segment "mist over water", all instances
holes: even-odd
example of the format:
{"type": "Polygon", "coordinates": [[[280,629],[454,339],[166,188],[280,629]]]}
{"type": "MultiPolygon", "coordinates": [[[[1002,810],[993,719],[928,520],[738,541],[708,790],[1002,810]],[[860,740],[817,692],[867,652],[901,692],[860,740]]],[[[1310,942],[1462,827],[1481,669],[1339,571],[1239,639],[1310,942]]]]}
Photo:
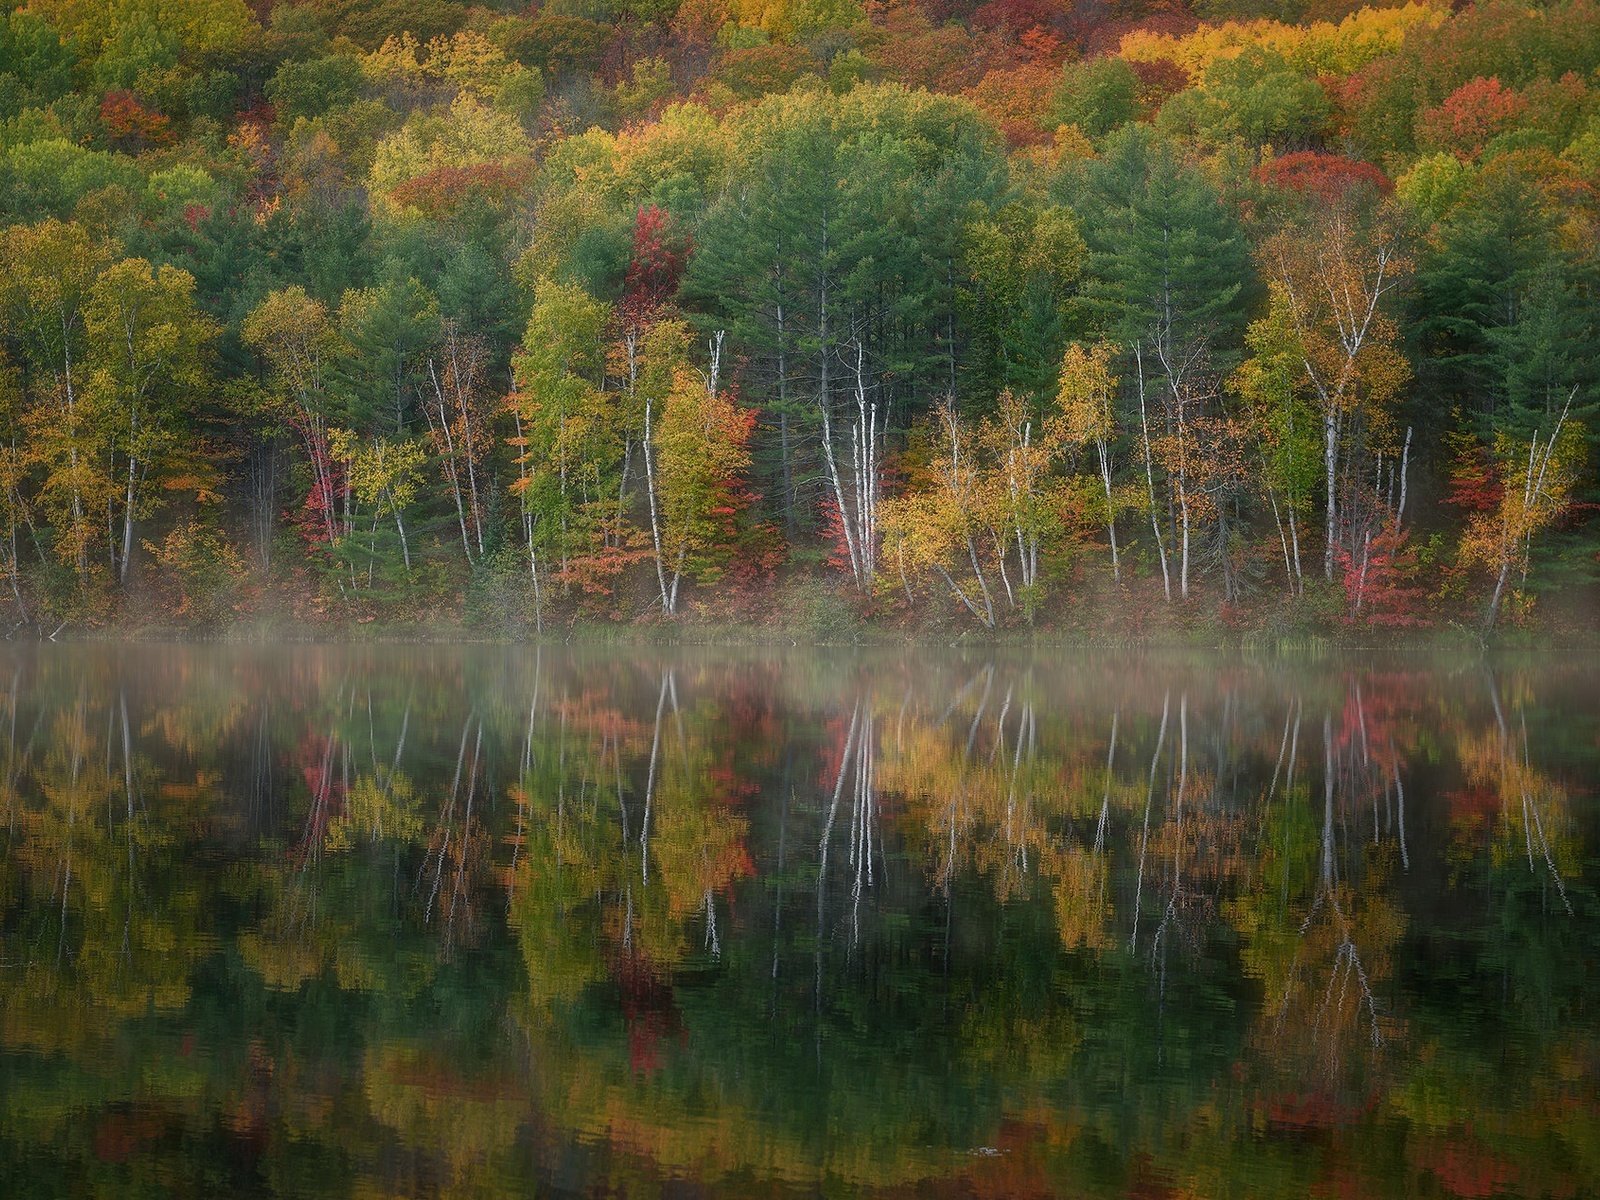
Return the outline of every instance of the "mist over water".
{"type": "Polygon", "coordinates": [[[1600,1188],[1600,904],[1600,666],[1588,661],[1269,660],[1117,654],[378,647],[77,647],[6,649],[0,666],[0,1194],[314,1196],[1575,1196],[1600,1188]]]}

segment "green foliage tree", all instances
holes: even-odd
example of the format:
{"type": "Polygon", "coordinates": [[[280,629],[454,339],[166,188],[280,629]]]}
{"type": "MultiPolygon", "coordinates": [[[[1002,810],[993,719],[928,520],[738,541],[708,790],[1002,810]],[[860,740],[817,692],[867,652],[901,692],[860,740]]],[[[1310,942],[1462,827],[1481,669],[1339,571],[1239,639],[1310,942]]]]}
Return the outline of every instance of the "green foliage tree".
{"type": "Polygon", "coordinates": [[[545,280],[538,285],[522,346],[513,363],[516,390],[512,397],[520,470],[517,488],[523,500],[529,543],[554,556],[568,570],[573,558],[590,550],[601,504],[610,498],[620,454],[620,430],[615,426],[613,397],[603,389],[605,370],[604,335],[610,314],[607,306],[573,286],[545,280]]]}
{"type": "Polygon", "coordinates": [[[107,471],[120,477],[120,546],[111,556],[118,579],[126,585],[133,556],[136,522],[147,517],[179,486],[202,496],[216,495],[209,465],[191,441],[211,378],[211,346],[221,330],[198,310],[193,298],[194,279],[171,265],[156,268],[142,259],[126,259],[107,268],[92,284],[82,317],[88,343],[86,396],[99,423],[107,471]]]}

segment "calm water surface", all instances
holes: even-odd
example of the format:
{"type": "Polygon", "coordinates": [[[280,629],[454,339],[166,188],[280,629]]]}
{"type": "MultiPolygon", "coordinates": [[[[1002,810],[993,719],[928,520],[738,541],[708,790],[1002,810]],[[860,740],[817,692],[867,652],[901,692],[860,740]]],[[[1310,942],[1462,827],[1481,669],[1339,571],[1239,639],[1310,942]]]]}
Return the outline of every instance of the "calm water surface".
{"type": "Polygon", "coordinates": [[[1600,805],[1600,670],[1569,659],[1507,664],[969,655],[952,652],[711,654],[433,648],[66,648],[0,652],[0,1196],[825,1196],[1573,1197],[1600,1192],[1600,805]]]}

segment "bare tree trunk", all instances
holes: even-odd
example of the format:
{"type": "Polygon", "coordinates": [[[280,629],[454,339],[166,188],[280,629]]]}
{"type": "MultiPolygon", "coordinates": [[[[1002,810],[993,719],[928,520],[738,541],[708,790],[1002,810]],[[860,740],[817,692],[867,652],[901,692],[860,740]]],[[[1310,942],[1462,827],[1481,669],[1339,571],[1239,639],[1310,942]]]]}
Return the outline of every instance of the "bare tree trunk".
{"type": "Polygon", "coordinates": [[[1337,539],[1337,474],[1338,424],[1336,409],[1329,407],[1324,415],[1324,462],[1326,478],[1326,501],[1324,565],[1325,579],[1332,583],[1334,551],[1337,539]]]}
{"type": "Polygon", "coordinates": [[[996,544],[997,556],[997,567],[1007,598],[1009,608],[1013,610],[1017,607],[1015,595],[1006,568],[1006,550],[1005,539],[995,534],[994,539],[996,544]]]}
{"type": "Polygon", "coordinates": [[[1291,599],[1295,594],[1295,579],[1287,536],[1284,527],[1274,490],[1269,486],[1267,491],[1281,545],[1285,563],[1286,577],[1286,582],[1291,599]]]}
{"type": "MultiPolygon", "coordinates": [[[[783,516],[786,535],[792,540],[796,532],[793,457],[789,425],[788,366],[786,331],[786,311],[780,282],[776,304],[777,342],[777,380],[779,420],[779,439],[783,496],[783,516]]],[[[779,244],[780,260],[775,266],[775,275],[782,281],[781,239],[779,244]]]]}
{"type": "Polygon", "coordinates": [[[1181,524],[1181,551],[1180,596],[1186,600],[1189,595],[1190,539],[1190,522],[1188,497],[1184,474],[1181,470],[1178,476],[1178,494],[1181,524]]]}
{"type": "Polygon", "coordinates": [[[1147,414],[1142,354],[1142,350],[1136,345],[1135,352],[1138,374],[1138,392],[1141,422],[1142,445],[1147,479],[1150,518],[1163,580],[1165,598],[1170,603],[1172,598],[1171,583],[1166,551],[1163,544],[1153,479],[1153,461],[1147,414]]]}
{"type": "MultiPolygon", "coordinates": [[[[401,542],[405,569],[409,574],[412,565],[409,550],[409,541],[403,521],[402,512],[397,504],[394,509],[394,516],[401,542]]],[[[391,503],[393,499],[391,494],[391,503]]]]}
{"type": "Polygon", "coordinates": [[[988,628],[994,628],[992,609],[987,603],[982,609],[970,598],[944,566],[936,563],[935,569],[945,581],[951,592],[968,610],[968,611],[988,628]]]}
{"type": "Polygon", "coordinates": [[[1291,506],[1288,515],[1288,525],[1293,553],[1294,567],[1295,587],[1298,594],[1303,596],[1304,590],[1301,558],[1295,514],[1291,506]]]}
{"type": "Polygon", "coordinates": [[[640,836],[641,864],[641,877],[643,884],[648,885],[648,844],[650,820],[657,776],[661,736],[661,727],[669,685],[669,672],[663,672],[658,697],[658,704],[655,715],[640,836]]]}
{"type": "Polygon", "coordinates": [[[1503,558],[1489,604],[1485,620],[1485,628],[1492,629],[1496,623],[1505,585],[1511,565],[1509,558],[1503,558]]]}
{"type": "Polygon", "coordinates": [[[1365,584],[1368,570],[1370,554],[1370,528],[1364,533],[1362,561],[1359,570],[1356,595],[1354,603],[1354,611],[1359,613],[1363,605],[1365,584]]]}
{"type": "Polygon", "coordinates": [[[648,509],[651,527],[654,562],[663,612],[668,616],[674,615],[673,597],[669,592],[663,560],[663,548],[654,465],[653,438],[653,397],[646,397],[643,448],[647,487],[648,509]]]}
{"type": "Polygon", "coordinates": [[[1412,427],[1408,426],[1404,443],[1400,470],[1399,499],[1395,514],[1395,523],[1397,531],[1402,524],[1407,503],[1407,490],[1409,455],[1409,450],[1412,438],[1412,427]]]}
{"type": "Polygon", "coordinates": [[[821,403],[822,429],[822,445],[825,465],[833,494],[839,523],[845,542],[851,566],[853,580],[859,585],[862,572],[852,524],[849,517],[844,489],[833,447],[832,425],[828,402],[825,396],[821,403]]]}
{"type": "Polygon", "coordinates": [[[856,357],[854,371],[857,414],[853,440],[856,451],[856,539],[861,552],[862,578],[858,581],[864,589],[869,588],[876,570],[876,533],[877,527],[879,436],[877,402],[868,400],[864,364],[864,345],[858,336],[855,342],[856,357]]]}
{"type": "Polygon", "coordinates": [[[1108,445],[1105,439],[1099,438],[1096,443],[1100,467],[1100,472],[1107,504],[1107,522],[1113,568],[1114,582],[1120,583],[1120,562],[1116,531],[1116,516],[1113,499],[1112,476],[1112,465],[1108,445]]]}
{"type": "Polygon", "coordinates": [[[1521,547],[1525,580],[1533,530],[1532,510],[1544,494],[1548,470],[1573,398],[1577,391],[1575,387],[1569,395],[1541,456],[1539,452],[1537,431],[1530,442],[1521,509],[1522,528],[1514,533],[1503,528],[1501,538],[1501,563],[1486,619],[1486,628],[1494,627],[1516,548],[1521,547]]]}
{"type": "Polygon", "coordinates": [[[252,447],[250,458],[251,507],[251,522],[260,568],[264,574],[271,569],[271,551],[276,485],[276,439],[258,439],[252,447]]]}
{"type": "Polygon", "coordinates": [[[435,427],[433,407],[425,403],[423,407],[430,426],[443,441],[445,451],[443,458],[455,505],[463,548],[469,567],[473,562],[473,553],[468,534],[464,499],[456,456],[456,447],[450,425],[446,399],[434,360],[430,357],[428,363],[429,376],[433,389],[438,412],[438,423],[435,427]]]}
{"type": "Polygon", "coordinates": [[[970,561],[984,602],[984,619],[987,626],[992,629],[995,625],[995,617],[991,593],[979,563],[974,544],[972,539],[968,536],[966,543],[970,561]]]}
{"type": "MultiPolygon", "coordinates": [[[[121,556],[119,570],[119,582],[123,587],[127,585],[132,554],[137,475],[137,460],[130,454],[128,464],[124,503],[121,556]]],[[[133,432],[137,431],[137,422],[133,432]]]]}
{"type": "MultiPolygon", "coordinates": [[[[542,594],[535,536],[535,519],[527,492],[528,471],[525,453],[518,456],[517,463],[520,480],[523,486],[519,489],[521,512],[534,597],[536,633],[542,635],[542,594]]],[[[523,441],[522,426],[519,414],[513,409],[516,432],[519,442],[523,441]]]]}
{"type": "MultiPolygon", "coordinates": [[[[74,524],[74,537],[82,529],[84,514],[81,492],[78,483],[78,461],[76,407],[76,391],[74,382],[70,327],[65,309],[60,312],[61,323],[64,373],[63,378],[67,420],[72,436],[69,446],[69,463],[71,470],[71,508],[74,524]]],[[[78,546],[77,565],[81,587],[87,589],[89,564],[86,543],[78,546]]]]}

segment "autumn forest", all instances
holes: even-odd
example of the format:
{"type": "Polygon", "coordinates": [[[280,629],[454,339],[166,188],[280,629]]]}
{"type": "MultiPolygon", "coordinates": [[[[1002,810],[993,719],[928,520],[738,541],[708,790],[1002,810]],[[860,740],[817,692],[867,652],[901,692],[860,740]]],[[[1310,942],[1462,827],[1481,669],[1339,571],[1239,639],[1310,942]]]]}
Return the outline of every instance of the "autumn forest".
{"type": "Polygon", "coordinates": [[[522,635],[624,623],[842,631],[1228,633],[1288,636],[1593,635],[1600,592],[1600,9],[1595,0],[1358,6],[1344,0],[299,0],[28,0],[0,17],[0,620],[12,634],[284,622],[332,628],[408,624],[522,635]]]}

